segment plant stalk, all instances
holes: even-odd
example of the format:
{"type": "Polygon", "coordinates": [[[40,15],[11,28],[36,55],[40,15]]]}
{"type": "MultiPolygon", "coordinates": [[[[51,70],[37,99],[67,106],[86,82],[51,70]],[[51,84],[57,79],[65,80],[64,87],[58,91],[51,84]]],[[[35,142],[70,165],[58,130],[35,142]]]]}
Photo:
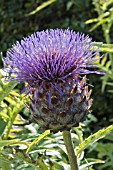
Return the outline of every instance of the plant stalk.
{"type": "Polygon", "coordinates": [[[63,131],[63,137],[64,141],[67,151],[70,164],[71,168],[71,170],[79,170],[78,167],[77,158],[74,152],[73,143],[72,145],[71,135],[70,131],[63,131]]]}

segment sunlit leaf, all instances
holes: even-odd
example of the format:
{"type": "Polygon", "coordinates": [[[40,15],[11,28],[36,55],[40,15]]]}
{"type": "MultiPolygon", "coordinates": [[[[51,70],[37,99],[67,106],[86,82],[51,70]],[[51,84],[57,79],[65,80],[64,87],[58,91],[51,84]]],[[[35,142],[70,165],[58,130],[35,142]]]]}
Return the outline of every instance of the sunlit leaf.
{"type": "Polygon", "coordinates": [[[4,84],[2,91],[0,91],[0,102],[7,96],[8,96],[10,92],[17,84],[14,80],[13,82],[11,82],[4,84]]]}
{"type": "Polygon", "coordinates": [[[100,139],[103,138],[107,135],[112,131],[113,131],[113,125],[109,126],[107,128],[100,130],[92,135],[91,135],[87,138],[78,146],[77,151],[77,155],[83,151],[85,149],[91,145],[94,145],[92,144],[96,142],[100,139]]]}
{"type": "Polygon", "coordinates": [[[87,158],[87,159],[84,163],[84,164],[79,167],[79,170],[88,170],[89,169],[91,165],[101,163],[105,163],[105,161],[101,161],[103,160],[97,159],[87,158]],[[86,162],[86,163],[85,164],[85,162],[86,162]]]}
{"type": "Polygon", "coordinates": [[[107,22],[108,22],[108,18],[107,18],[100,20],[100,21],[93,25],[93,27],[89,30],[90,32],[94,31],[97,27],[107,22]]]}
{"type": "Polygon", "coordinates": [[[113,52],[113,44],[105,44],[101,42],[97,42],[96,41],[95,46],[99,47],[100,51],[103,52],[113,52]]]}
{"type": "Polygon", "coordinates": [[[35,145],[46,136],[49,134],[50,134],[50,130],[46,130],[44,133],[39,136],[31,143],[26,152],[27,153],[31,150],[34,145],[35,145]]]}
{"type": "Polygon", "coordinates": [[[28,14],[27,16],[36,14],[36,13],[49,5],[56,1],[57,0],[48,0],[48,1],[43,3],[39,6],[33,11],[28,14]]]}
{"type": "Polygon", "coordinates": [[[85,24],[89,24],[95,22],[97,22],[99,20],[96,18],[92,19],[90,19],[85,22],[85,24]]]}
{"type": "Polygon", "coordinates": [[[2,147],[10,145],[22,145],[20,144],[25,145],[29,146],[29,142],[19,141],[21,140],[15,139],[13,140],[0,140],[0,147],[2,147]]]}

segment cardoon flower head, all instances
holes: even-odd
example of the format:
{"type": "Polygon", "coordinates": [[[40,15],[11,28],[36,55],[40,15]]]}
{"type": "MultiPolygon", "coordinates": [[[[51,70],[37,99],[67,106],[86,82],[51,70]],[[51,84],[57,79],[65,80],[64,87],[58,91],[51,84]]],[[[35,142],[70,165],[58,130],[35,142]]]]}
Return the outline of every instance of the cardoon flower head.
{"type": "Polygon", "coordinates": [[[95,67],[91,64],[95,61],[95,56],[99,52],[95,50],[94,45],[89,37],[83,34],[72,31],[68,29],[66,30],[59,29],[53,30],[54,29],[44,31],[37,32],[15,44],[7,53],[7,57],[8,58],[4,59],[4,64],[8,73],[10,73],[9,77],[10,81],[15,80],[22,82],[26,82],[26,88],[22,91],[28,91],[31,101],[28,107],[30,110],[34,119],[39,125],[43,129],[49,129],[54,132],[61,131],[65,129],[69,130],[72,126],[78,126],[79,121],[83,121],[90,109],[92,101],[90,98],[91,91],[88,93],[88,86],[86,86],[86,77],[81,78],[82,74],[84,75],[92,73],[100,74],[96,71],[90,71],[90,68],[95,67]]]}

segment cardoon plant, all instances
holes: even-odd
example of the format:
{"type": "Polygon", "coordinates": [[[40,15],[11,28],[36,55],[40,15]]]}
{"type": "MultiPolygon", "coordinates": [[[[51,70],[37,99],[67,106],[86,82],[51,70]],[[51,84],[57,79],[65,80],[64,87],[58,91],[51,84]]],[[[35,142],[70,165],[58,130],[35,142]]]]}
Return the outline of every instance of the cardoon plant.
{"type": "Polygon", "coordinates": [[[77,33],[68,29],[66,30],[58,29],[54,30],[53,29],[44,31],[37,32],[15,44],[11,49],[7,51],[7,56],[4,60],[5,69],[9,73],[8,78],[11,81],[16,80],[19,82],[24,82],[26,85],[22,92],[26,91],[30,98],[31,103],[26,104],[30,111],[34,120],[40,127],[40,129],[49,130],[54,133],[59,131],[63,131],[64,142],[66,146],[72,170],[77,170],[78,168],[76,157],[73,148],[71,140],[70,129],[73,127],[75,127],[86,118],[86,115],[90,112],[90,108],[92,104],[92,99],[90,99],[91,91],[92,90],[88,91],[88,86],[86,80],[86,76],[81,76],[92,73],[100,74],[96,71],[92,71],[89,69],[94,67],[93,62],[95,62],[95,56],[99,53],[94,49],[95,44],[91,42],[91,38],[80,33],[77,33]]]}

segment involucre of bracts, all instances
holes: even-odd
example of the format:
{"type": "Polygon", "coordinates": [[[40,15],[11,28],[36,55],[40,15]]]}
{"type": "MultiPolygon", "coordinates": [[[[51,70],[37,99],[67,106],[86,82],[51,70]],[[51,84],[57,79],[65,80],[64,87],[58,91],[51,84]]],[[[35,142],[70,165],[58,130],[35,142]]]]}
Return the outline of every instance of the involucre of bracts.
{"type": "Polygon", "coordinates": [[[72,85],[72,82],[67,81],[64,87],[62,82],[60,85],[63,93],[62,96],[57,90],[53,89],[50,90],[52,91],[51,100],[49,106],[48,105],[48,89],[49,87],[45,85],[41,91],[40,91],[37,99],[35,98],[37,89],[34,89],[30,95],[31,103],[27,105],[31,112],[33,117],[34,121],[37,122],[41,129],[45,130],[50,129],[52,133],[53,132],[55,133],[56,132],[65,130],[69,130],[73,127],[75,127],[79,125],[79,122],[83,122],[81,121],[85,120],[86,116],[90,111],[90,108],[92,104],[92,99],[90,99],[91,91],[91,89],[88,93],[88,86],[85,86],[86,81],[86,77],[82,77],[84,78],[80,81],[80,86],[72,85]],[[35,108],[34,106],[35,100],[36,101],[35,108]]]}

